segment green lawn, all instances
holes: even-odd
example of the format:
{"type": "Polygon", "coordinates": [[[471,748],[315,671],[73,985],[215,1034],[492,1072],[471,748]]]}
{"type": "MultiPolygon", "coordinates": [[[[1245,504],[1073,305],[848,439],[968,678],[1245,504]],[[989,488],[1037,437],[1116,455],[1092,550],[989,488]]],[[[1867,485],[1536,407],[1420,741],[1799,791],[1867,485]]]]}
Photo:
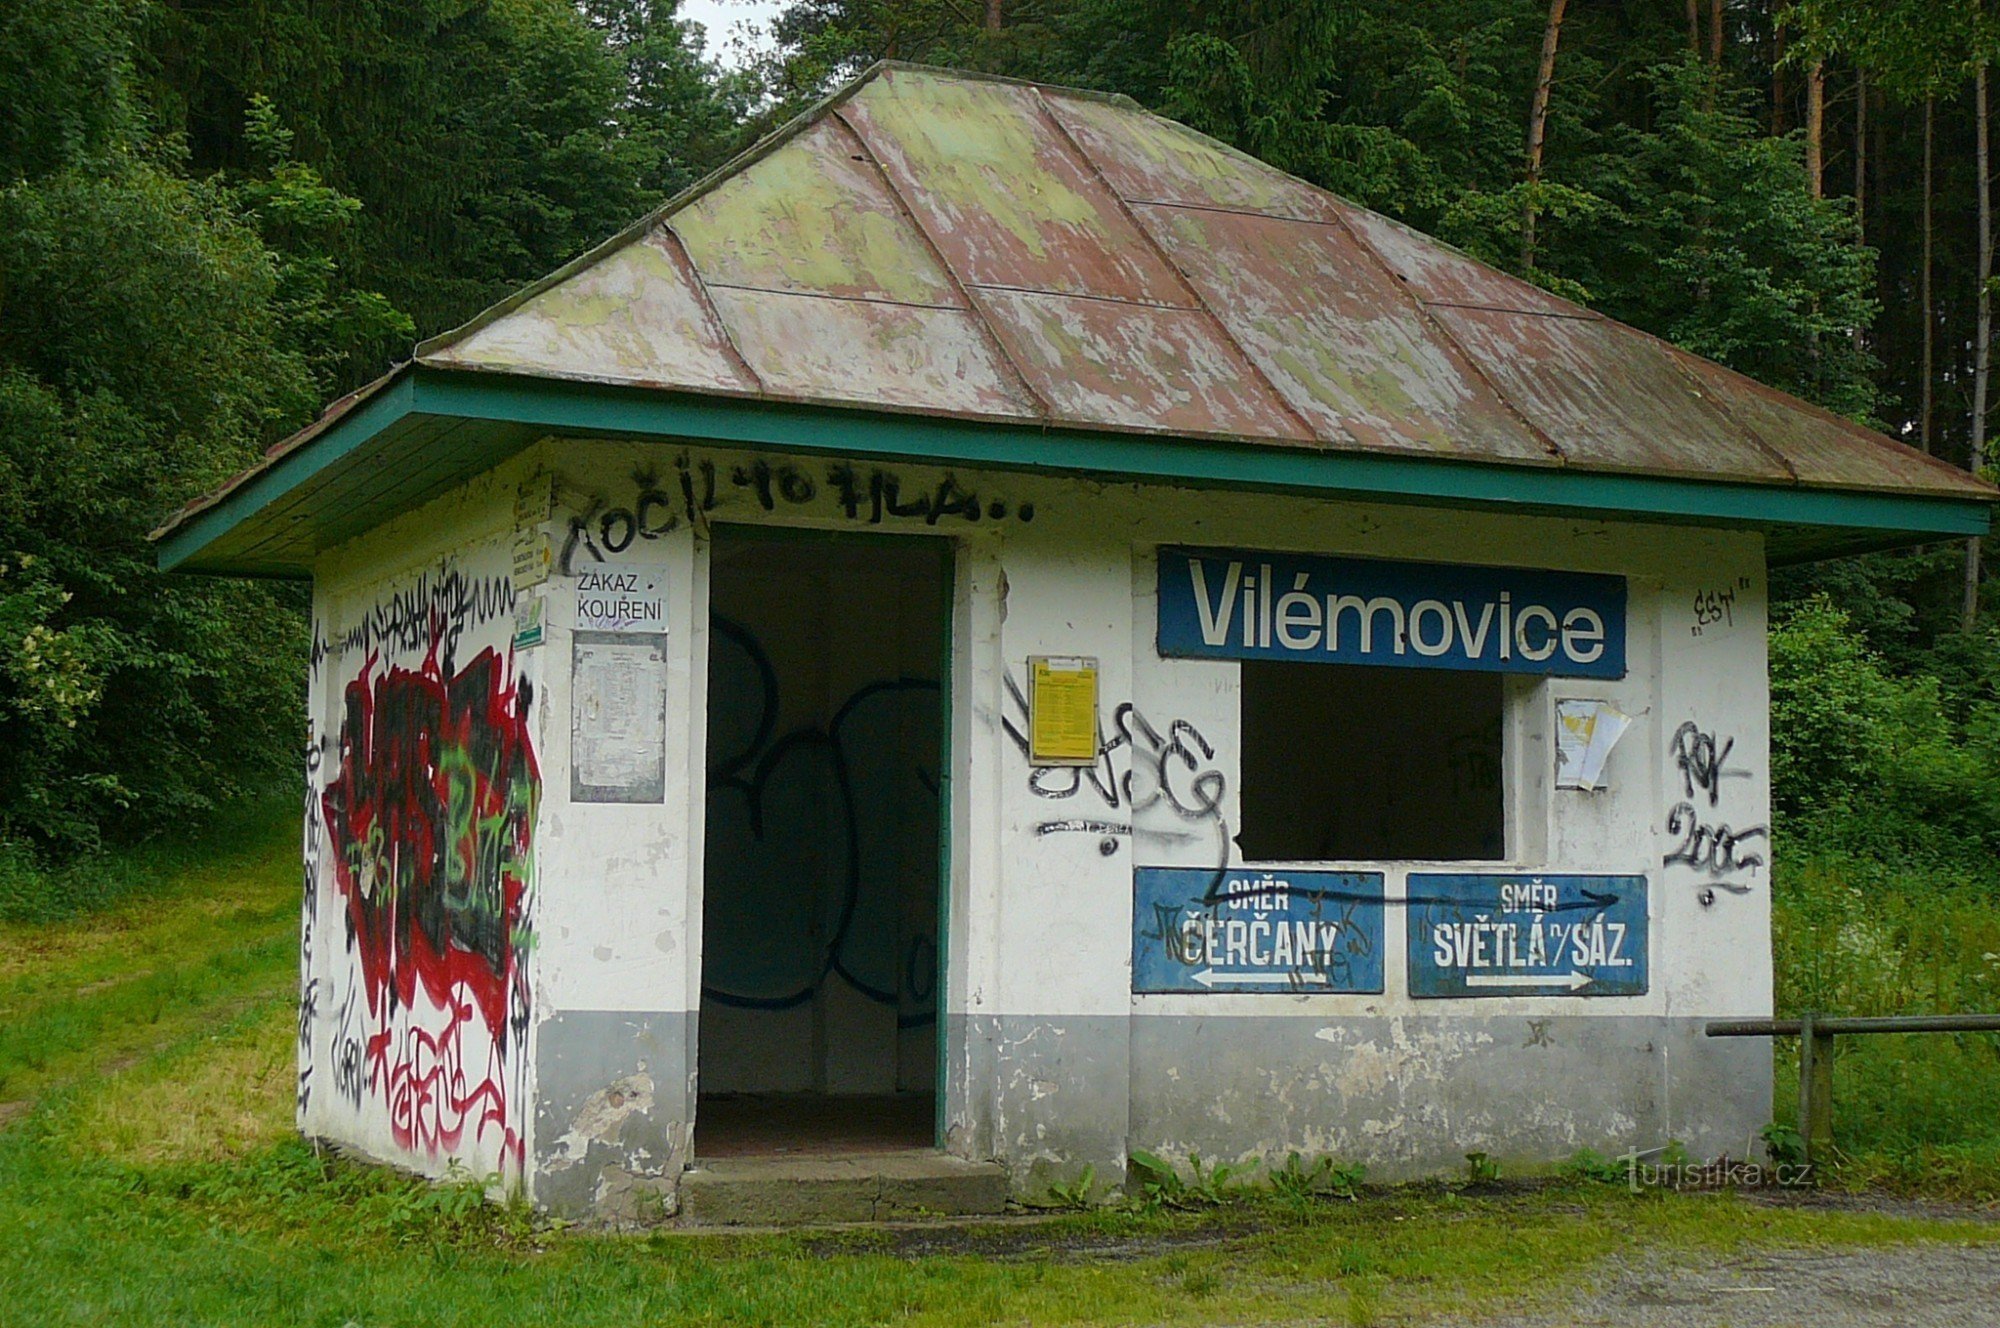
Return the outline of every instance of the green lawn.
{"type": "Polygon", "coordinates": [[[1596,1261],[1617,1253],[1924,1240],[2000,1241],[1995,1226],[1777,1208],[1725,1196],[1645,1194],[1585,1182],[1476,1197],[1437,1187],[1367,1195],[1358,1202],[1260,1197],[1197,1213],[1102,1212],[937,1231],[869,1231],[770,1236],[611,1235],[546,1227],[525,1212],[484,1205],[467,1188],[433,1188],[387,1172],[331,1163],[291,1137],[296,885],[291,819],[274,814],[228,849],[197,855],[158,886],[85,918],[43,926],[0,925],[0,1103],[0,1232],[0,1322],[11,1324],[327,1325],[852,1324],[1398,1322],[1563,1295],[1588,1285],[1596,1261]]]}

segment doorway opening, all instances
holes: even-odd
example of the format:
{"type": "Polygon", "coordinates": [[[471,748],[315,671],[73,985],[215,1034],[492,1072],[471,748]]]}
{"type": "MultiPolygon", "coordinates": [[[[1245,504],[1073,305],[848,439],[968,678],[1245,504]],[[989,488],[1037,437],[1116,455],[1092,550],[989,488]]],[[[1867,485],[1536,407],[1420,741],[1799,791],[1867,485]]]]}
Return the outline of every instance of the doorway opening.
{"type": "Polygon", "coordinates": [[[718,527],[711,550],[705,853],[695,1153],[704,1158],[780,1153],[856,1153],[932,1147],[937,1140],[946,715],[951,555],[943,538],[854,536],[718,527]]]}

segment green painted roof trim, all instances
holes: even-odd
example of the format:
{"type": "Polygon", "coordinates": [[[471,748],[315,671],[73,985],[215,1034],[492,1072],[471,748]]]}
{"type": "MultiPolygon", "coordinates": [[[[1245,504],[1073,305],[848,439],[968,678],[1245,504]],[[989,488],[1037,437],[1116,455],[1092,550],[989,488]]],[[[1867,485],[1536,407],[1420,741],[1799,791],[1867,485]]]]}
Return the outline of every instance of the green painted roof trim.
{"type": "Polygon", "coordinates": [[[788,451],[1239,489],[1272,490],[1454,506],[1497,507],[1698,524],[1833,528],[1865,535],[1873,548],[1927,537],[1984,535],[1992,522],[1990,502],[1522,467],[985,423],[787,405],[562,381],[407,366],[376,396],[208,507],[161,532],[160,565],[169,569],[186,563],[276,501],[410,415],[479,420],[567,435],[662,438],[788,451]]]}

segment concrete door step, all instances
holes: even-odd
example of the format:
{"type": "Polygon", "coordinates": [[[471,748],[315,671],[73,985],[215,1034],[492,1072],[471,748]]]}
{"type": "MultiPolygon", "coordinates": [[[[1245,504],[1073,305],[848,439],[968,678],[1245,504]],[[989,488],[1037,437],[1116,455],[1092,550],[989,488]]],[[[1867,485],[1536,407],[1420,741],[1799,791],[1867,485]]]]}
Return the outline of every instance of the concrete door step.
{"type": "Polygon", "coordinates": [[[683,1221],[698,1225],[788,1225],[918,1219],[924,1217],[998,1214],[1004,1210],[1008,1189],[1005,1170],[991,1162],[971,1162],[928,1149],[865,1154],[732,1157],[698,1162],[681,1177],[680,1210],[683,1221]]]}

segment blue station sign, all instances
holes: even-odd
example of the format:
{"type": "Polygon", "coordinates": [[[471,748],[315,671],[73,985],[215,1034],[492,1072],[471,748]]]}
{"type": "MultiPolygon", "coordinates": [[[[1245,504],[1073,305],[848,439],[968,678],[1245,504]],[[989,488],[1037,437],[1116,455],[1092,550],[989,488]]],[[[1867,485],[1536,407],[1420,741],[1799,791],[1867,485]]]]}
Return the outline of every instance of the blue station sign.
{"type": "Polygon", "coordinates": [[[1644,876],[1459,874],[1412,873],[1407,879],[1407,930],[1410,995],[1419,998],[1484,997],[1563,995],[1620,996],[1645,994],[1648,987],[1647,887],[1644,876]]]}
{"type": "Polygon", "coordinates": [[[1290,660],[1609,678],[1626,673],[1626,582],[1622,576],[1228,550],[1162,547],[1158,555],[1158,648],[1162,656],[1290,660]]]}
{"type": "Polygon", "coordinates": [[[1306,870],[1259,871],[1142,867],[1135,870],[1131,989],[1136,993],[1204,992],[1327,993],[1379,993],[1383,991],[1383,873],[1306,870]]]}

